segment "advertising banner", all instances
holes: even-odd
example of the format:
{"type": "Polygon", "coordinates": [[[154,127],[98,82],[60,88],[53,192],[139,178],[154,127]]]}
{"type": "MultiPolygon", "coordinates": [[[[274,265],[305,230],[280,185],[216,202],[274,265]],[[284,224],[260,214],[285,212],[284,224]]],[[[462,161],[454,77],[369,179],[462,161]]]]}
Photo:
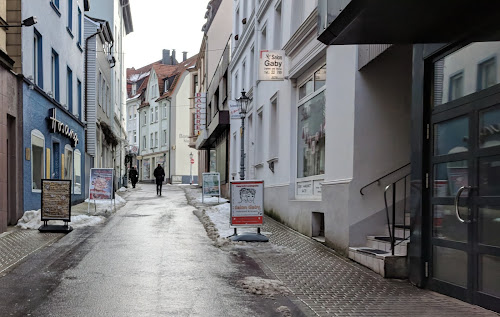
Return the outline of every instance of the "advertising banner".
{"type": "Polygon", "coordinates": [[[260,50],[259,69],[259,75],[258,79],[262,81],[284,81],[284,59],[285,53],[281,50],[269,51],[271,50],[260,50]]]}
{"type": "Polygon", "coordinates": [[[220,196],[220,173],[216,172],[214,173],[204,173],[202,174],[203,178],[202,183],[202,200],[203,202],[204,196],[220,196]]]}
{"type": "Polygon", "coordinates": [[[230,186],[231,196],[230,221],[231,226],[236,227],[259,227],[263,225],[264,207],[264,182],[261,180],[243,180],[239,181],[232,181],[230,186]]]}
{"type": "Polygon", "coordinates": [[[113,199],[113,180],[114,170],[111,168],[92,168],[90,171],[90,184],[89,188],[90,192],[88,197],[95,200],[113,199]]]}
{"type": "Polygon", "coordinates": [[[41,221],[56,220],[70,221],[71,213],[71,180],[42,179],[41,182],[42,189],[41,200],[41,221]]]}
{"type": "Polygon", "coordinates": [[[196,93],[194,97],[195,118],[194,121],[195,133],[196,135],[200,135],[201,131],[205,129],[206,121],[206,93],[196,93]]]}

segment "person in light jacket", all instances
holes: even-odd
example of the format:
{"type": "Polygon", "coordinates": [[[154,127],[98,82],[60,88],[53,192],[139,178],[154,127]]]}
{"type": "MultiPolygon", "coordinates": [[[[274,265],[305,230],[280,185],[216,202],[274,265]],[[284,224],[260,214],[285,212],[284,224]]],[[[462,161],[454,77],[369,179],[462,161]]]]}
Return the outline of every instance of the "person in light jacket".
{"type": "Polygon", "coordinates": [[[162,184],[164,180],[165,174],[163,167],[162,168],[161,164],[158,164],[154,171],[154,176],[156,179],[156,183],[157,195],[161,195],[162,188],[162,184]]]}

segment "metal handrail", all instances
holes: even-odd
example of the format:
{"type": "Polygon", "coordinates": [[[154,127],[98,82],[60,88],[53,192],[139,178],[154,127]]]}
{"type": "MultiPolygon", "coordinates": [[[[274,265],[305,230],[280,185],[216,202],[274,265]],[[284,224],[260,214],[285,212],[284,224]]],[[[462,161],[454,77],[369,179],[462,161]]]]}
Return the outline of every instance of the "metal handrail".
{"type": "MultiPolygon", "coordinates": [[[[364,195],[362,191],[367,187],[373,184],[378,182],[380,186],[380,180],[381,180],[386,177],[406,167],[410,165],[412,163],[408,163],[403,166],[386,174],[383,176],[364,186],[360,189],[360,194],[363,195],[364,195]]],[[[398,181],[400,180],[402,179],[398,179],[398,181]]]]}
{"type": "Polygon", "coordinates": [[[384,199],[386,212],[387,224],[390,239],[391,243],[391,251],[393,256],[395,252],[395,246],[403,242],[406,238],[406,218],[404,213],[406,212],[407,198],[406,191],[407,193],[407,179],[410,175],[410,172],[385,187],[384,194],[384,199]],[[395,241],[395,233],[396,199],[396,185],[400,180],[404,180],[404,196],[403,201],[404,205],[403,212],[403,231],[404,239],[397,243],[395,241]],[[392,228],[391,223],[389,215],[389,210],[387,200],[387,192],[392,186],[392,228]]]}

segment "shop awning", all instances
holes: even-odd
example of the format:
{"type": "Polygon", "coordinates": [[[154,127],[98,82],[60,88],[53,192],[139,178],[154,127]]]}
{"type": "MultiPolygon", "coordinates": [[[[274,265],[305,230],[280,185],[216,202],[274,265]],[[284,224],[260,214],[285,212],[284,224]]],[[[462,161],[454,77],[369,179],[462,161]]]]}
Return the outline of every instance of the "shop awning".
{"type": "Polygon", "coordinates": [[[333,0],[320,0],[319,21],[319,35],[318,40],[328,45],[343,44],[403,44],[426,43],[447,43],[456,41],[472,35],[482,33],[482,35],[471,39],[475,41],[498,40],[498,34],[485,36],[483,35],[489,31],[499,30],[498,23],[500,16],[500,1],[489,0],[333,0]]]}
{"type": "Polygon", "coordinates": [[[205,139],[203,141],[200,145],[199,149],[211,149],[216,142],[218,137],[221,136],[224,131],[229,128],[230,124],[230,118],[228,110],[221,110],[220,112],[219,110],[210,123],[207,128],[208,132],[207,133],[208,137],[205,139]]]}

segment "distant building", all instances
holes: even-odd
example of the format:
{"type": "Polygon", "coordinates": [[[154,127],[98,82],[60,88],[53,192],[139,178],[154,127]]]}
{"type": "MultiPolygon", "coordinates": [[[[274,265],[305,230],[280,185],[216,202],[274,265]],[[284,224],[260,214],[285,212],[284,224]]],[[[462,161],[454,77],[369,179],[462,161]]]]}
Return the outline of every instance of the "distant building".
{"type": "MultiPolygon", "coordinates": [[[[137,135],[137,143],[129,143],[129,146],[137,146],[138,150],[137,161],[140,181],[154,181],[153,172],[155,167],[160,164],[164,167],[167,181],[175,183],[190,183],[190,153],[195,151],[189,148],[190,126],[186,124],[191,116],[190,98],[192,90],[191,83],[191,73],[194,69],[196,55],[188,59],[185,53],[181,62],[176,61],[175,51],[163,50],[163,59],[137,70],[133,68],[128,69],[128,87],[129,97],[126,108],[130,111],[137,111],[137,117],[133,114],[128,115],[130,133],[137,135]]],[[[197,165],[192,170],[194,182],[197,182],[197,165]]],[[[197,156],[195,152],[193,156],[197,156]]]]}

